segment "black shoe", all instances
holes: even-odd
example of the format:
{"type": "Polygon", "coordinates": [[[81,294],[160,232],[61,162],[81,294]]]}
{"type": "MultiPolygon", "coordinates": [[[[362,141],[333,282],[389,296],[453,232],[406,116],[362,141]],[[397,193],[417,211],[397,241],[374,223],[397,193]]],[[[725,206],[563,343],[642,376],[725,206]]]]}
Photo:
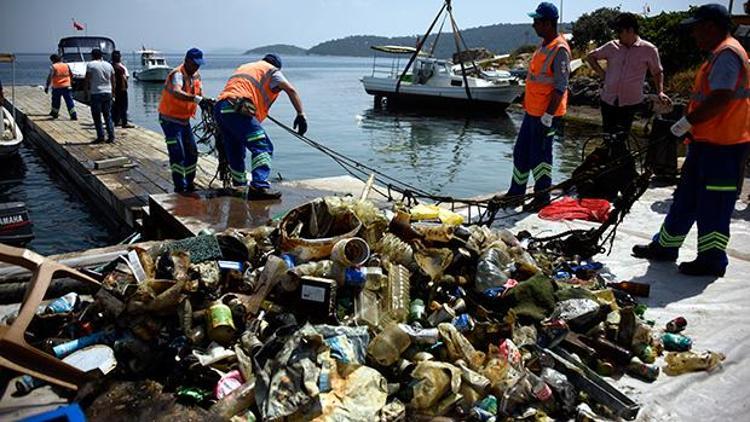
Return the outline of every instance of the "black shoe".
{"type": "Polygon", "coordinates": [[[111,144],[115,142],[115,139],[113,138],[108,138],[106,142],[107,143],[111,144]]]}
{"type": "Polygon", "coordinates": [[[524,212],[535,213],[539,211],[551,203],[549,198],[540,198],[538,197],[533,199],[530,203],[524,205],[522,209],[524,212]]]}
{"type": "Polygon", "coordinates": [[[261,188],[249,186],[247,192],[247,200],[260,199],[277,199],[281,198],[282,194],[280,191],[274,190],[270,188],[261,188]]]}
{"type": "Polygon", "coordinates": [[[632,255],[637,258],[641,258],[656,261],[672,262],[676,261],[678,255],[677,250],[666,249],[653,242],[646,245],[635,245],[632,249],[632,255]]]}
{"type": "Polygon", "coordinates": [[[73,121],[77,121],[78,119],[77,115],[74,115],[70,117],[70,120],[73,121]]]}
{"type": "Polygon", "coordinates": [[[121,125],[122,128],[125,129],[135,128],[135,126],[131,124],[127,123],[121,125]]]}
{"type": "Polygon", "coordinates": [[[700,262],[697,260],[680,263],[678,267],[678,271],[683,274],[691,276],[703,276],[722,277],[725,275],[726,267],[705,262],[700,262]]]}
{"type": "Polygon", "coordinates": [[[96,139],[90,143],[94,144],[101,144],[105,142],[106,141],[102,138],[98,138],[96,139]]]}
{"type": "Polygon", "coordinates": [[[56,119],[58,118],[58,114],[52,113],[53,112],[49,113],[49,115],[51,118],[52,119],[56,119]]]}

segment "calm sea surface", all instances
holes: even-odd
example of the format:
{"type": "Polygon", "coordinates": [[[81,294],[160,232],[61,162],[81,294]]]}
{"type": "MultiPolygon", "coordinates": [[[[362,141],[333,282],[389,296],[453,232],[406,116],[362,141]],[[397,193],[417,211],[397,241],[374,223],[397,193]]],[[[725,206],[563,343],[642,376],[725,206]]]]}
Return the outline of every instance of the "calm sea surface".
{"type": "MultiPolygon", "coordinates": [[[[464,117],[374,110],[372,97],[365,93],[360,81],[361,76],[371,73],[372,60],[365,58],[317,57],[290,57],[283,57],[285,74],[301,94],[309,124],[308,136],[351,157],[430,192],[465,197],[501,191],[507,188],[512,173],[512,149],[522,116],[519,112],[485,117],[464,117]]],[[[17,179],[7,179],[0,174],[0,202],[22,200],[31,208],[37,238],[30,246],[44,254],[80,249],[112,243],[114,239],[102,223],[91,214],[76,193],[50,171],[28,145],[21,155],[25,169],[17,179]]],[[[331,159],[297,140],[268,120],[264,125],[275,145],[273,172],[287,179],[300,179],[341,175],[345,172],[331,159]]],[[[157,120],[157,110],[161,89],[161,84],[133,82],[129,90],[130,121],[161,133],[157,120]]],[[[205,95],[216,97],[232,72],[239,64],[257,59],[253,56],[208,54],[201,71],[205,95]]],[[[553,177],[557,180],[569,174],[579,159],[580,141],[590,135],[585,130],[568,128],[565,141],[555,146],[555,165],[553,177]]],[[[16,83],[42,85],[46,79],[49,63],[46,55],[20,54],[16,69],[16,83]]],[[[283,93],[272,109],[272,115],[291,125],[295,112],[283,93]]],[[[0,68],[0,77],[6,86],[11,84],[8,65],[0,68]]],[[[124,54],[131,74],[137,62],[132,55],[124,54]]],[[[175,66],[181,62],[181,56],[167,55],[169,64],[175,66]]]]}

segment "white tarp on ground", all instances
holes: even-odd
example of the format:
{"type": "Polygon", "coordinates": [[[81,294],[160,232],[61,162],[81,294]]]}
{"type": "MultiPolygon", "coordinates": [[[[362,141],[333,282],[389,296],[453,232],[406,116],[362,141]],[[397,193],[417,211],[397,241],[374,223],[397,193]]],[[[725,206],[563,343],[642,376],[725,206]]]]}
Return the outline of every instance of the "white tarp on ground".
{"type": "MultiPolygon", "coordinates": [[[[675,263],[652,263],[632,257],[630,251],[633,244],[646,243],[659,229],[671,202],[672,189],[650,189],[633,208],[619,228],[611,255],[599,255],[594,258],[605,264],[615,281],[629,280],[651,284],[650,298],[640,300],[648,306],[645,318],[655,320],[659,328],[674,317],[683,316],[689,321],[685,334],[693,338],[693,351],[713,350],[724,353],[727,357],[722,368],[712,373],[700,372],[671,377],[663,373],[654,383],[648,384],[626,376],[612,383],[642,406],[638,419],[642,421],[750,421],[750,208],[747,204],[738,202],[731,226],[731,238],[728,251],[730,262],[726,277],[714,280],[703,277],[688,277],[678,273],[675,263]]],[[[513,222],[508,221],[498,224],[515,232],[524,229],[529,230],[533,235],[542,237],[573,228],[595,227],[589,222],[549,222],[532,215],[513,222]]],[[[694,259],[696,255],[697,231],[695,225],[683,248],[678,262],[694,259]]],[[[664,366],[663,357],[656,362],[664,366]]]]}

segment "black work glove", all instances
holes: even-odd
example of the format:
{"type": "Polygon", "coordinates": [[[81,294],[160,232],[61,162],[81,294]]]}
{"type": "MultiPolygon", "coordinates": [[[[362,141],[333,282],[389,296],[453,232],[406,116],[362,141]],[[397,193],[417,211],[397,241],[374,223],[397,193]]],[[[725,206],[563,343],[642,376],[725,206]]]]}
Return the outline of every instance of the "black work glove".
{"type": "Polygon", "coordinates": [[[203,97],[200,102],[198,106],[202,109],[212,109],[215,103],[215,100],[211,98],[207,97],[203,97]]]}
{"type": "Polygon", "coordinates": [[[294,121],[293,125],[293,129],[297,130],[297,134],[304,135],[307,131],[308,127],[306,118],[305,118],[304,114],[298,114],[294,121]]]}

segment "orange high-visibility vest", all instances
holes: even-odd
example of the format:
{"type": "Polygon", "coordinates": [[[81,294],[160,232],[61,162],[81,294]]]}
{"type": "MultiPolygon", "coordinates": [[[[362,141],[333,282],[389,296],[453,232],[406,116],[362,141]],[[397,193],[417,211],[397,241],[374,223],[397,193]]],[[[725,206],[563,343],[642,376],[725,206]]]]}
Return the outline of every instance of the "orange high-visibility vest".
{"type": "MultiPolygon", "coordinates": [[[[527,113],[532,116],[539,117],[546,113],[554,89],[554,78],[552,66],[555,57],[559,49],[564,48],[570,56],[571,50],[567,42],[561,34],[546,46],[542,46],[535,51],[529,66],[526,81],[526,87],[524,99],[524,107],[527,113]]],[[[566,113],[567,107],[568,91],[566,90],[558,107],[553,115],[558,117],[562,116],[566,113]]]]}
{"type": "Polygon", "coordinates": [[[52,88],[66,88],[71,86],[72,78],[72,74],[69,65],[65,63],[60,62],[52,64],[52,73],[51,84],[52,88]]]}
{"type": "Polygon", "coordinates": [[[712,93],[709,84],[709,76],[715,60],[723,50],[731,50],[739,57],[742,63],[742,68],[734,89],[734,96],[721,114],[707,121],[693,125],[691,132],[695,141],[703,141],[723,145],[729,145],[750,142],[750,65],[748,61],[748,55],[742,46],[735,38],[728,36],[712,53],[711,58],[703,64],[696,76],[690,103],[688,107],[688,113],[692,112],[712,93]]]}
{"type": "Polygon", "coordinates": [[[175,89],[172,82],[173,75],[178,72],[181,72],[183,77],[183,84],[181,88],[183,92],[194,95],[202,95],[202,87],[200,75],[197,71],[192,77],[188,75],[184,69],[182,64],[170,72],[165,82],[158,110],[161,115],[188,123],[190,118],[194,116],[198,106],[195,102],[178,98],[174,95],[175,89]]]}
{"type": "Polygon", "coordinates": [[[237,68],[218,97],[219,100],[228,99],[238,99],[243,98],[251,101],[256,108],[255,115],[256,119],[261,123],[267,116],[270,108],[280,93],[272,90],[270,85],[273,73],[277,71],[276,67],[264,61],[257,62],[244,64],[237,68]]]}

